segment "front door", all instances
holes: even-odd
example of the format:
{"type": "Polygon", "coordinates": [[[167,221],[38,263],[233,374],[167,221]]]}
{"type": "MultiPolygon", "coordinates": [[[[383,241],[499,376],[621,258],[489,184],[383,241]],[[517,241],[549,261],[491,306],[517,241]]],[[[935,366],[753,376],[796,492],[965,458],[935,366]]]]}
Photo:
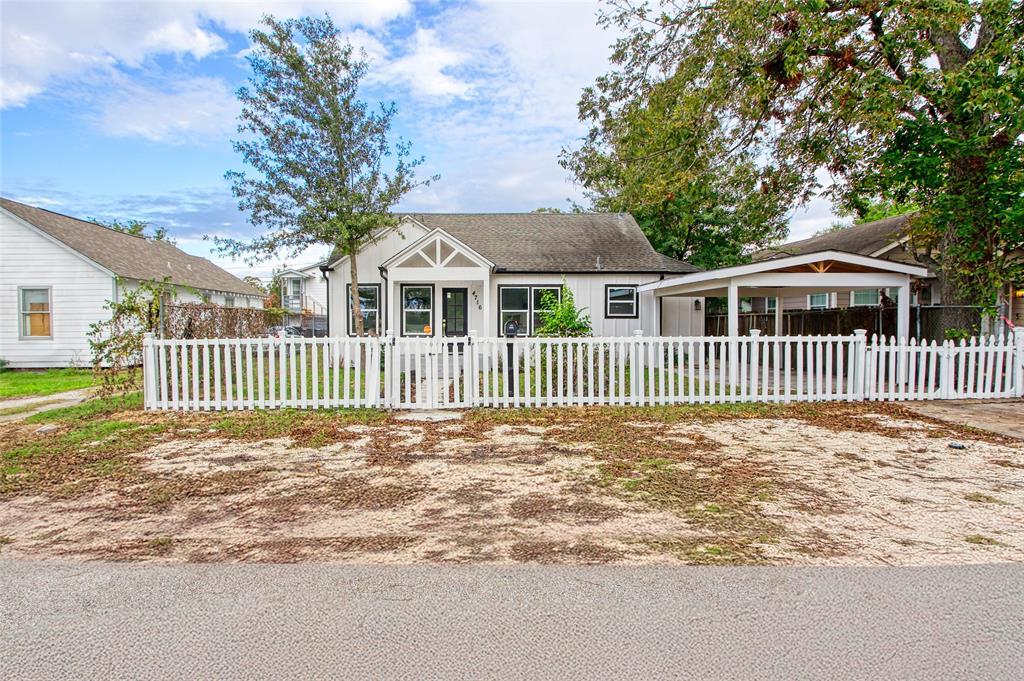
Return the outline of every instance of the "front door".
{"type": "Polygon", "coordinates": [[[444,336],[455,337],[467,336],[468,330],[468,288],[443,288],[442,322],[442,332],[444,336]]]}

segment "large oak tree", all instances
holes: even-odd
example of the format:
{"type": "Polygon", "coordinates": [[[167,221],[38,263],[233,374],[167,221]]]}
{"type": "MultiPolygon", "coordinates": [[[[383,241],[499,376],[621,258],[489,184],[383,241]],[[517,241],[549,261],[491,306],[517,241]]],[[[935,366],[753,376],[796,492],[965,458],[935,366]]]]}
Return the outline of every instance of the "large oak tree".
{"type": "MultiPolygon", "coordinates": [[[[599,21],[623,33],[612,53],[615,68],[583,93],[579,114],[593,126],[582,148],[563,156],[566,162],[596,195],[650,211],[682,192],[703,191],[708,199],[682,207],[698,216],[712,207],[729,219],[748,207],[753,217],[740,223],[772,225],[780,206],[798,206],[823,188],[842,208],[858,212],[879,201],[909,202],[921,208],[911,223],[910,248],[943,277],[945,301],[993,305],[1000,286],[1024,275],[1024,63],[1024,8],[1019,0],[682,0],[656,4],[618,0],[610,2],[599,21]]],[[[746,238],[770,235],[770,227],[746,238]]]]}

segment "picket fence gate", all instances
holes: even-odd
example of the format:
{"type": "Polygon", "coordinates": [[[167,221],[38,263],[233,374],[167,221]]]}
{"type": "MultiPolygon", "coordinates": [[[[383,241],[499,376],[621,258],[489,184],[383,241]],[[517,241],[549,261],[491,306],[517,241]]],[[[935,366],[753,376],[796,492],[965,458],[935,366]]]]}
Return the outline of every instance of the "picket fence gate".
{"type": "Polygon", "coordinates": [[[143,347],[144,395],[146,409],[211,410],[354,407],[400,409],[484,407],[539,407],[573,405],[667,405],[684,403],[915,400],[1024,397],[1024,328],[1012,334],[940,343],[867,336],[861,330],[850,336],[763,336],[756,330],[743,337],[511,338],[416,338],[412,337],[344,338],[157,339],[147,334],[143,347]]]}

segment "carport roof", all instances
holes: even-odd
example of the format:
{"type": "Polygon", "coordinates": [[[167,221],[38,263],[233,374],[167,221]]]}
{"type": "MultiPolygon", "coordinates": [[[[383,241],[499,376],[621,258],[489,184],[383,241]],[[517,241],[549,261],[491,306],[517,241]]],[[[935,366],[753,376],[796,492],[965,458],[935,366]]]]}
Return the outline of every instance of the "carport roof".
{"type": "MultiPolygon", "coordinates": [[[[825,250],[803,254],[778,257],[746,264],[680,275],[642,285],[640,291],[653,292],[658,296],[685,295],[689,296],[718,295],[733,282],[741,285],[745,279],[753,275],[770,274],[798,275],[785,278],[789,283],[778,283],[774,288],[794,288],[823,291],[875,287],[870,281],[871,277],[841,277],[843,281],[860,280],[864,282],[856,285],[833,283],[841,278],[821,276],[845,274],[861,275],[870,274],[899,274],[922,278],[930,276],[928,270],[924,267],[835,250],[825,250]]],[[[889,285],[881,282],[878,287],[889,285]]]]}

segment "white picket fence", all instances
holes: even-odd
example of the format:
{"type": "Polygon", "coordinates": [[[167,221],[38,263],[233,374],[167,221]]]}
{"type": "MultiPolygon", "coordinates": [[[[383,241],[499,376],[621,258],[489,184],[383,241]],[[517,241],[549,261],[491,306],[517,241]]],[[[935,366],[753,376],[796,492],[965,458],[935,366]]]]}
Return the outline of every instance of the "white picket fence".
{"type": "Polygon", "coordinates": [[[407,409],[481,407],[539,407],[569,405],[665,405],[685,403],[905,400],[1024,397],[1024,329],[1010,337],[994,336],[941,344],[866,337],[862,331],[850,336],[761,336],[757,330],[744,337],[524,338],[283,338],[162,340],[148,336],[144,342],[144,395],[147,409],[206,410],[361,407],[407,409]]]}

